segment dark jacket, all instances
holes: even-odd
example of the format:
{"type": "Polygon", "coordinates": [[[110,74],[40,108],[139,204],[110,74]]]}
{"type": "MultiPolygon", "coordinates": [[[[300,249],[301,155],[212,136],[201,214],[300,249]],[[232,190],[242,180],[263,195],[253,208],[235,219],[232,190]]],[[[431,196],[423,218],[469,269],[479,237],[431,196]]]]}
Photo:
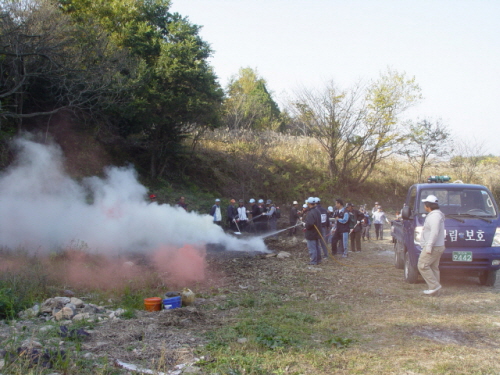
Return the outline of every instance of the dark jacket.
{"type": "Polygon", "coordinates": [[[320,239],[320,233],[319,233],[321,225],[321,215],[320,211],[316,208],[311,208],[308,212],[306,216],[305,223],[305,236],[306,240],[316,240],[320,239]]]}
{"type": "Polygon", "coordinates": [[[329,228],[330,224],[329,220],[328,219],[328,213],[327,209],[323,208],[320,204],[317,204],[316,207],[317,211],[318,209],[321,215],[321,219],[322,227],[327,228],[329,228]]]}
{"type": "Polygon", "coordinates": [[[252,205],[251,209],[252,219],[256,219],[254,218],[261,214],[261,212],[257,203],[256,203],[252,205]]]}
{"type": "Polygon", "coordinates": [[[359,210],[355,209],[354,209],[349,213],[350,217],[350,231],[352,228],[354,232],[360,232],[362,229],[362,220],[364,220],[365,216],[359,210]],[[360,222],[358,225],[358,221],[360,222]]]}
{"type": "Polygon", "coordinates": [[[335,210],[334,214],[334,218],[338,219],[337,220],[337,223],[336,232],[340,233],[344,233],[349,232],[349,216],[348,212],[344,206],[341,210],[335,210]]]}
{"type": "Polygon", "coordinates": [[[290,224],[295,224],[299,218],[298,209],[297,207],[292,206],[290,212],[289,216],[289,220],[290,224]]]}
{"type": "Polygon", "coordinates": [[[227,208],[227,219],[230,223],[231,222],[236,218],[238,217],[238,212],[236,207],[230,204],[227,208]]]}

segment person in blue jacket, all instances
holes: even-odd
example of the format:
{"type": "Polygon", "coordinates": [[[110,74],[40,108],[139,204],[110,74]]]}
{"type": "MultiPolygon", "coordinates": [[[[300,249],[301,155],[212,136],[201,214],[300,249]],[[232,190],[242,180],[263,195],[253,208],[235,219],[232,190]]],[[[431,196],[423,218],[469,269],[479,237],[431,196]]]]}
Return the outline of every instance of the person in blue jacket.
{"type": "Polygon", "coordinates": [[[338,251],[337,244],[340,240],[341,247],[341,251],[339,253],[342,253],[342,257],[347,257],[348,251],[349,227],[349,212],[345,209],[343,199],[336,199],[336,209],[333,216],[336,222],[336,228],[332,238],[332,255],[335,256],[338,251]]]}

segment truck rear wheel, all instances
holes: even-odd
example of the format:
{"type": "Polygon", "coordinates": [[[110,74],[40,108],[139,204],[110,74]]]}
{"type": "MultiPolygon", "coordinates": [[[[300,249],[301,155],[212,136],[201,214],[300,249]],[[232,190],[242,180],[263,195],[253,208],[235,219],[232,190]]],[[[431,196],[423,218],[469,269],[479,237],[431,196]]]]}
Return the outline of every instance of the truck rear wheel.
{"type": "Polygon", "coordinates": [[[411,265],[410,260],[408,253],[409,252],[405,252],[404,259],[404,277],[405,281],[411,284],[417,283],[419,273],[417,267],[411,265]]]}
{"type": "Polygon", "coordinates": [[[491,271],[489,271],[481,272],[479,275],[479,281],[481,285],[488,286],[494,286],[494,285],[496,281],[496,275],[497,271],[495,270],[491,271]]]}
{"type": "Polygon", "coordinates": [[[398,244],[397,239],[394,244],[394,254],[395,252],[394,258],[394,262],[395,268],[400,269],[404,269],[404,259],[402,254],[402,250],[398,244]]]}

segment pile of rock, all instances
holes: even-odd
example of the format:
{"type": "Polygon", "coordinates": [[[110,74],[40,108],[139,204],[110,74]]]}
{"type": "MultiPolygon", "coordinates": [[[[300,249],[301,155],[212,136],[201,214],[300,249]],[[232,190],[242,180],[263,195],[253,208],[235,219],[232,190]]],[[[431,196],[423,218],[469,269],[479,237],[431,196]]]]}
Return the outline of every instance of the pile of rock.
{"type": "Polygon", "coordinates": [[[100,321],[104,319],[116,319],[123,314],[125,310],[120,308],[116,310],[111,310],[90,303],[86,304],[79,298],[71,297],[55,297],[45,300],[41,305],[37,304],[31,308],[30,308],[19,313],[19,318],[31,318],[40,316],[47,321],[55,320],[56,321],[69,320],[76,321],[83,320],[100,321]]]}

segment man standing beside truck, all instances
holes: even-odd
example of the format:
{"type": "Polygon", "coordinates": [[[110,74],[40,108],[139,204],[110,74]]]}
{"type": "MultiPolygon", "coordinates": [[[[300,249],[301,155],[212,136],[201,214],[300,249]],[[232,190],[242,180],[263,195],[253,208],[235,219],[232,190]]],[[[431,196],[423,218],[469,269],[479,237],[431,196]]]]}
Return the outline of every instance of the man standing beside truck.
{"type": "Polygon", "coordinates": [[[418,269],[428,286],[428,290],[424,290],[424,294],[431,295],[436,295],[442,287],[440,283],[440,276],[439,265],[440,259],[445,249],[445,231],[444,229],[445,215],[440,211],[437,197],[432,194],[423,199],[424,208],[427,213],[424,224],[421,237],[421,246],[422,250],[418,262],[418,269]]]}

